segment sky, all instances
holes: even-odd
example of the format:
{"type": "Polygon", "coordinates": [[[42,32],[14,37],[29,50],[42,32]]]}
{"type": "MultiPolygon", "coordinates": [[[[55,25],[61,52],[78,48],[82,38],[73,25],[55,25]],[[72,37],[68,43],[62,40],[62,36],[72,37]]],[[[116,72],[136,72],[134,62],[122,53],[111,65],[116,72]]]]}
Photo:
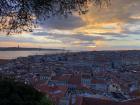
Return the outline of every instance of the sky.
{"type": "Polygon", "coordinates": [[[72,50],[77,50],[81,51],[86,50],[140,50],[140,0],[111,0],[111,5],[107,7],[106,6],[101,8],[98,6],[89,5],[89,11],[87,14],[83,15],[73,14],[73,15],[66,18],[62,16],[52,17],[44,21],[38,28],[33,31],[33,33],[24,33],[20,35],[14,35],[8,36],[1,33],[0,36],[0,47],[14,47],[19,45],[22,47],[30,47],[51,48],[56,48],[72,50]]]}

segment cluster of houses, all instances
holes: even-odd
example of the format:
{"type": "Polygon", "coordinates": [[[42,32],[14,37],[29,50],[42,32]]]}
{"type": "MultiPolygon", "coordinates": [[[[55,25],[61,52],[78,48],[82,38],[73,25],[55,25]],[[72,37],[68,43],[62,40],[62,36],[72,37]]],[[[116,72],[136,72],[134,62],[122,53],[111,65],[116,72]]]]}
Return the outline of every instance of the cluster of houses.
{"type": "MultiPolygon", "coordinates": [[[[123,91],[123,87],[121,87],[121,84],[117,83],[119,82],[112,79],[110,79],[110,80],[105,77],[103,78],[97,75],[94,77],[91,76],[91,74],[83,73],[79,72],[75,72],[73,73],[58,75],[53,74],[51,77],[47,75],[40,75],[40,76],[35,78],[35,83],[34,87],[39,91],[45,93],[46,93],[47,97],[49,97],[55,105],[94,105],[94,103],[86,104],[79,104],[78,100],[79,101],[80,101],[86,98],[87,99],[92,102],[92,100],[98,100],[98,102],[100,98],[101,102],[103,100],[105,100],[110,102],[118,103],[117,104],[101,104],[101,105],[124,105],[122,104],[123,103],[118,104],[119,101],[120,102],[121,102],[135,98],[136,98],[140,97],[136,94],[133,94],[135,92],[140,89],[140,88],[136,87],[136,84],[131,84],[128,91],[127,92],[123,91]],[[132,93],[133,95],[132,97],[131,95],[132,93]]],[[[96,105],[100,105],[99,104],[95,104],[96,105]]],[[[138,105],[136,104],[135,104],[133,105],[138,105]]],[[[128,104],[123,104],[126,105],[128,104]]]]}
{"type": "Polygon", "coordinates": [[[18,58],[10,61],[4,65],[0,65],[0,76],[3,78],[8,78],[23,82],[26,84],[30,84],[34,86],[37,90],[41,92],[46,93],[46,96],[50,98],[55,105],[137,105],[138,99],[137,99],[140,95],[140,53],[136,51],[135,52],[119,52],[87,52],[69,53],[50,55],[40,55],[25,57],[18,58]],[[133,100],[136,103],[132,104],[133,100]]]}

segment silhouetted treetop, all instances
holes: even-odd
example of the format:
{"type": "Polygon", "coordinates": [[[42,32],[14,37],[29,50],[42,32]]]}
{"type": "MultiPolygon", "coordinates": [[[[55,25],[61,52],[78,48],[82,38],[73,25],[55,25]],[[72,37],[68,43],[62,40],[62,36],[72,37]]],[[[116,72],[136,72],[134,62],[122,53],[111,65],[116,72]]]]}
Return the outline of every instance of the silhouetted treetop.
{"type": "Polygon", "coordinates": [[[51,101],[47,98],[45,94],[39,92],[32,87],[28,85],[26,85],[22,83],[13,81],[13,80],[4,79],[0,79],[0,105],[53,105],[51,101]]]}
{"type": "Polygon", "coordinates": [[[35,27],[38,22],[48,18],[51,16],[59,15],[68,16],[68,15],[74,13],[72,12],[77,12],[80,14],[85,14],[88,10],[89,3],[93,3],[97,5],[100,5],[109,4],[110,0],[0,0],[0,31],[5,31],[9,34],[10,33],[20,32],[19,33],[23,31],[28,31],[28,32],[32,31],[32,28],[35,27]]]}

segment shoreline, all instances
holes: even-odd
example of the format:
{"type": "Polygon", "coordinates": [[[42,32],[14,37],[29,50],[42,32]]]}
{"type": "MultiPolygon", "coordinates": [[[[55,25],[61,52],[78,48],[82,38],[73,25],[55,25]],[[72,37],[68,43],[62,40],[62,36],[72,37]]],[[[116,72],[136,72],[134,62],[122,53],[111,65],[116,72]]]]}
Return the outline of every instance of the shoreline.
{"type": "MultiPolygon", "coordinates": [[[[80,53],[83,54],[81,53],[85,54],[83,53],[88,54],[92,53],[96,54],[99,53],[97,54],[106,53],[117,53],[115,52],[122,53],[130,53],[135,52],[136,54],[136,52],[140,53],[140,50],[109,50],[111,51],[105,50],[107,51],[104,50],[102,51],[81,51],[77,52],[79,51],[75,52],[64,52],[66,53],[62,52],[60,53],[56,53],[48,54],[50,53],[46,54],[48,53],[42,54],[35,54],[31,55],[33,54],[26,56],[18,56],[21,57],[26,57],[31,56],[44,55],[50,55],[48,56],[55,55],[60,55],[67,54],[65,55],[69,54],[67,55],[72,54],[76,54],[80,53]]],[[[0,65],[3,64],[4,64],[11,60],[16,59],[19,57],[13,58],[6,58],[8,57],[4,58],[3,57],[1,58],[0,59],[0,65]]],[[[0,52],[1,52],[1,51],[0,50],[0,52]]]]}
{"type": "Polygon", "coordinates": [[[45,48],[33,48],[19,47],[0,47],[0,51],[49,51],[47,50],[52,51],[63,51],[65,49],[55,49],[47,48],[49,49],[45,48]]]}

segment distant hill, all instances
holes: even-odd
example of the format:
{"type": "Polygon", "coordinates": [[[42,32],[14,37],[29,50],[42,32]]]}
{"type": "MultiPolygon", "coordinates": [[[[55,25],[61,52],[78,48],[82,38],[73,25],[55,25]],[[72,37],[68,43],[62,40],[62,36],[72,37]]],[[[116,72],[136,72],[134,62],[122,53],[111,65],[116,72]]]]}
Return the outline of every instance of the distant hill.
{"type": "Polygon", "coordinates": [[[18,47],[0,47],[0,51],[39,51],[52,50],[52,51],[55,50],[60,50],[60,51],[65,49],[52,49],[38,48],[28,48],[20,47],[22,48],[18,47]]]}

